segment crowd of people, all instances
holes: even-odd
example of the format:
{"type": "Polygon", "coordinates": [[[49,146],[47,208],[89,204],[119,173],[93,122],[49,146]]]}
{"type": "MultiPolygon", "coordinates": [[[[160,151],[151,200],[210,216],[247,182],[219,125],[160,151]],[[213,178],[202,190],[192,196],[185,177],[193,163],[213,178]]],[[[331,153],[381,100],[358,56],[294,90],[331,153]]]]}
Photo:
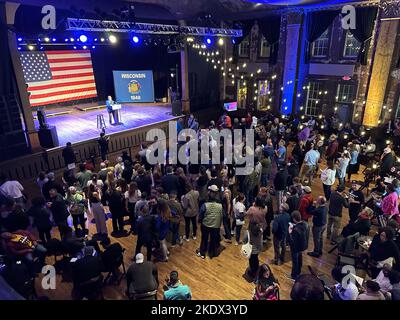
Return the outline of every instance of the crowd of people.
{"type": "MultiPolygon", "coordinates": [[[[103,131],[99,140],[101,162],[97,170],[94,159],[76,165],[74,147],[68,143],[63,153],[66,167],[60,179],[52,172],[41,172],[36,181],[39,196],[33,197],[26,193],[21,183],[2,176],[0,184],[0,221],[3,261],[1,275],[24,295],[15,282],[22,262],[29,277],[34,280],[39,266],[44,265],[47,257],[61,248],[71,259],[74,288],[72,298],[99,298],[103,272],[110,271],[114,280],[119,278],[119,258],[124,251],[113,239],[131,234],[136,236],[133,262],[126,272],[126,295],[132,299],[152,299],[157,296],[159,282],[156,264],[152,261],[169,262],[170,248],[200,238],[200,244],[193,254],[202,259],[218,257],[229,244],[251,247],[244,278],[255,285],[253,300],[279,300],[280,281],[274,277],[271,265],[277,266],[291,262],[291,273],[286,276],[294,282],[291,299],[323,299],[324,292],[339,300],[368,300],[399,299],[400,267],[399,205],[400,181],[397,177],[396,143],[375,141],[373,135],[363,127],[355,128],[349,123],[342,125],[336,115],[331,118],[276,117],[271,112],[258,119],[249,112],[245,118],[232,118],[225,112],[218,120],[203,125],[191,114],[186,124],[181,118],[177,125],[178,132],[186,127],[198,132],[198,144],[205,138],[210,140],[211,151],[219,143],[220,151],[224,150],[224,142],[216,140],[221,129],[242,130],[244,138],[248,128],[255,131],[254,145],[241,144],[242,152],[254,156],[254,168],[249,175],[236,175],[240,163],[227,163],[223,156],[217,164],[211,160],[207,163],[169,163],[167,156],[163,163],[150,164],[147,157],[151,149],[151,143],[142,143],[140,151],[132,157],[126,150],[113,163],[108,155],[108,139],[103,131]],[[324,238],[339,250],[362,237],[372,236],[359,260],[368,275],[362,282],[354,273],[354,286],[342,286],[347,275],[336,265],[331,276],[337,283],[330,287],[314,275],[307,274],[303,264],[303,253],[308,250],[311,234],[314,249],[306,254],[314,259],[324,256],[324,238]],[[268,242],[272,243],[274,258],[269,264],[260,263],[259,256],[268,242]],[[88,223],[95,224],[96,233],[89,236],[88,223]],[[324,192],[315,197],[318,184],[324,192]],[[112,220],[112,231],[107,224],[107,218],[112,220]],[[348,220],[344,213],[344,208],[348,208],[348,220]],[[289,247],[291,259],[285,254],[289,247]],[[363,179],[351,180],[363,174],[363,179]],[[124,217],[128,217],[128,231],[124,217]],[[202,134],[208,128],[209,135],[202,134]]],[[[173,270],[166,282],[163,299],[192,299],[191,289],[179,280],[178,271],[173,270]]],[[[190,152],[186,143],[179,143],[178,147],[190,152]]]]}

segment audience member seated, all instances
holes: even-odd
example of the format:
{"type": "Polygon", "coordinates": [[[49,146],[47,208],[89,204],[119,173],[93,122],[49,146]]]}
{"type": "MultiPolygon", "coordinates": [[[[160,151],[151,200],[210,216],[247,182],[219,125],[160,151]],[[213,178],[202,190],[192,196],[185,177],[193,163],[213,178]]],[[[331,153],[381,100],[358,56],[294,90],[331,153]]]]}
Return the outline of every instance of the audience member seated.
{"type": "Polygon", "coordinates": [[[359,232],[360,236],[366,236],[369,234],[371,227],[371,219],[373,216],[373,212],[371,208],[365,207],[359,214],[357,218],[354,222],[349,221],[348,225],[345,226],[342,231],[342,236],[346,238],[359,232]]]}
{"type": "Polygon", "coordinates": [[[75,258],[71,259],[71,265],[73,285],[72,294],[72,298],[75,300],[81,300],[85,298],[89,300],[97,300],[102,299],[102,283],[103,279],[102,272],[104,269],[101,258],[97,255],[93,247],[84,247],[84,256],[79,259],[75,258]]]}
{"type": "Polygon", "coordinates": [[[266,264],[262,264],[259,268],[257,276],[255,280],[256,287],[254,291],[253,300],[279,300],[279,284],[274,276],[270,267],[266,264]]]}
{"type": "Polygon", "coordinates": [[[290,298],[295,301],[298,300],[324,300],[324,287],[322,283],[316,276],[309,274],[305,274],[298,276],[293,286],[290,294],[290,298]]]}
{"type": "Polygon", "coordinates": [[[380,287],[378,283],[374,281],[370,280],[366,280],[366,290],[365,292],[360,294],[357,298],[357,300],[386,300],[384,294],[380,291],[380,287]]]}
{"type": "Polygon", "coordinates": [[[343,285],[343,280],[347,274],[342,272],[342,267],[337,267],[332,270],[332,275],[333,279],[337,282],[331,289],[332,295],[333,300],[356,300],[359,294],[359,291],[355,281],[349,277],[345,285],[343,285]]]}
{"type": "Polygon", "coordinates": [[[39,260],[42,266],[45,260],[46,248],[42,245],[38,243],[36,237],[29,232],[25,230],[18,230],[12,233],[6,232],[1,233],[2,244],[5,249],[4,251],[9,255],[18,259],[23,259],[27,264],[31,271],[32,275],[35,275],[35,267],[33,263],[36,256],[39,260]]]}
{"type": "Polygon", "coordinates": [[[170,273],[170,277],[166,279],[167,285],[167,289],[165,289],[164,294],[164,300],[191,300],[192,298],[192,294],[190,289],[187,285],[183,285],[179,279],[178,277],[178,273],[177,271],[173,271],[170,273]]]}
{"type": "Polygon", "coordinates": [[[392,286],[390,282],[389,276],[392,270],[392,266],[389,264],[384,264],[382,269],[374,281],[379,284],[381,292],[385,294],[391,290],[392,288],[392,286]]]}
{"type": "Polygon", "coordinates": [[[378,234],[375,235],[369,248],[369,260],[367,260],[371,269],[371,273],[373,278],[375,278],[383,267],[384,264],[387,263],[393,265],[394,269],[398,271],[400,260],[400,253],[399,249],[393,240],[394,231],[389,227],[385,227],[380,229],[378,234]]]}
{"type": "Polygon", "coordinates": [[[390,282],[392,286],[392,288],[387,294],[387,298],[388,300],[392,300],[399,301],[400,299],[400,273],[392,269],[389,275],[390,282]]]}
{"type": "Polygon", "coordinates": [[[156,266],[150,261],[144,261],[144,256],[139,252],[136,256],[136,262],[134,263],[128,268],[126,277],[127,283],[127,290],[126,292],[130,300],[156,300],[157,290],[159,285],[158,276],[158,272],[156,266]]]}

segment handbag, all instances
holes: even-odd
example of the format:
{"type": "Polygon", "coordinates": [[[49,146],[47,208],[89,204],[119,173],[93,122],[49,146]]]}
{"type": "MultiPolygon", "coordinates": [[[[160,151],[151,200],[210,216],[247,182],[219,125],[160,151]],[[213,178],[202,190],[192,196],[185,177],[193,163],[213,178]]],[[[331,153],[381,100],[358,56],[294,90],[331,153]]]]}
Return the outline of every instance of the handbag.
{"type": "Polygon", "coordinates": [[[246,244],[243,244],[241,249],[241,253],[245,258],[250,259],[250,258],[252,251],[252,247],[253,247],[250,243],[250,235],[248,230],[247,232],[247,236],[248,240],[246,244]]]}

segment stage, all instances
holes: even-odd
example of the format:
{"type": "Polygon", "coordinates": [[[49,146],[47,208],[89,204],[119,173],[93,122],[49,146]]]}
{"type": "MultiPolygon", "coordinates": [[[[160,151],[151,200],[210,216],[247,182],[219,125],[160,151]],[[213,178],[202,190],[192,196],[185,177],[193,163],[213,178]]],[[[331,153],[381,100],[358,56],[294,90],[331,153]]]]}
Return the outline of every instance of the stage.
{"type": "MultiPolygon", "coordinates": [[[[47,123],[51,126],[56,126],[59,142],[59,146],[65,146],[66,142],[76,143],[92,139],[99,137],[101,130],[97,128],[97,115],[102,114],[106,124],[106,134],[116,133],[140,127],[175,118],[172,114],[171,105],[159,103],[160,104],[123,104],[120,111],[122,124],[115,126],[109,124],[109,116],[107,110],[104,108],[86,111],[82,111],[75,107],[70,109],[67,108],[68,113],[52,116],[58,109],[52,109],[45,112],[48,114],[47,123]]],[[[39,123],[35,119],[35,125],[38,129],[39,123]]]]}

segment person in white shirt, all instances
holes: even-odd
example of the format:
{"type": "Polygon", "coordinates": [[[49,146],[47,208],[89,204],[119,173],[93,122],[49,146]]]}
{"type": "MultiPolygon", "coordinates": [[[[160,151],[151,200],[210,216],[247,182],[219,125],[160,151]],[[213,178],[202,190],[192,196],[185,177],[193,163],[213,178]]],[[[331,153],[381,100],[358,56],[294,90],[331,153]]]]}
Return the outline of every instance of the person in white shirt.
{"type": "Polygon", "coordinates": [[[350,277],[346,274],[342,272],[342,267],[337,267],[332,270],[332,276],[337,283],[331,288],[332,292],[332,296],[334,300],[356,300],[359,294],[359,291],[356,282],[355,278],[350,276],[350,277]]]}
{"type": "Polygon", "coordinates": [[[117,179],[121,178],[122,173],[124,169],[124,163],[122,157],[118,157],[117,159],[117,163],[114,168],[115,176],[116,180],[117,179]]]}
{"type": "Polygon", "coordinates": [[[4,176],[2,177],[1,177],[0,181],[5,181],[1,184],[0,189],[0,193],[1,193],[5,196],[13,198],[16,204],[23,205],[25,200],[23,192],[24,190],[23,186],[17,181],[15,180],[8,180],[8,178],[4,176]]]}
{"type": "Polygon", "coordinates": [[[321,175],[321,180],[323,184],[323,186],[324,194],[327,200],[329,200],[331,193],[331,188],[334,183],[335,183],[336,175],[336,169],[333,161],[328,159],[327,164],[327,168],[323,169],[321,175]]]}
{"type": "Polygon", "coordinates": [[[243,193],[239,193],[237,197],[233,200],[233,211],[234,217],[231,230],[235,230],[236,237],[236,241],[235,245],[239,245],[241,242],[240,238],[241,234],[241,229],[245,222],[244,219],[246,211],[246,208],[244,204],[245,198],[245,197],[243,193]]]}
{"type": "Polygon", "coordinates": [[[383,268],[378,275],[374,281],[378,283],[380,287],[380,290],[385,294],[391,290],[392,290],[392,285],[389,278],[390,273],[392,269],[392,266],[388,264],[384,264],[383,268]]]}
{"type": "Polygon", "coordinates": [[[303,166],[300,174],[301,182],[305,184],[305,177],[308,177],[307,181],[308,185],[312,185],[313,180],[318,163],[320,158],[320,154],[317,149],[317,147],[312,146],[312,147],[305,155],[304,161],[303,162],[303,166]]]}

